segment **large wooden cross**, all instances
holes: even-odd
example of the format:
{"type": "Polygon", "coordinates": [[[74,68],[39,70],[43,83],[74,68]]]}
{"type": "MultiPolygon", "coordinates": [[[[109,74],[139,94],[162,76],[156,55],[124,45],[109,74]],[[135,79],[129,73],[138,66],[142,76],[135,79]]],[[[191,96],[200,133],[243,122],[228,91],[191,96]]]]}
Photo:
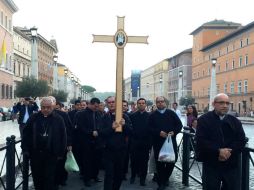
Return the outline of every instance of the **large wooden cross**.
{"type": "MultiPolygon", "coordinates": [[[[147,40],[149,36],[127,36],[127,35],[124,30],[124,17],[117,17],[117,30],[115,34],[116,35],[93,35],[93,42],[115,43],[117,50],[116,72],[116,119],[115,121],[119,123],[122,117],[122,104],[123,84],[124,62],[124,48],[127,43],[143,43],[148,44],[147,40]]],[[[122,127],[118,127],[116,131],[120,132],[122,131],[122,127]]]]}

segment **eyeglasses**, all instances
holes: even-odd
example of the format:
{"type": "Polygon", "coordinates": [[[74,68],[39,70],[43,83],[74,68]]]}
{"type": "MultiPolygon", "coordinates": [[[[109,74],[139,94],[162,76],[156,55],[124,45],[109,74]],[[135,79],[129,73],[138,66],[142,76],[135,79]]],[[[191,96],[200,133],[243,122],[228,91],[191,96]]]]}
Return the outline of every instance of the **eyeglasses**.
{"type": "Polygon", "coordinates": [[[115,103],[115,101],[109,101],[106,103],[110,104],[111,103],[115,103]]]}
{"type": "Polygon", "coordinates": [[[228,106],[230,103],[231,102],[219,101],[215,101],[215,103],[218,103],[220,105],[224,105],[228,106]]]}

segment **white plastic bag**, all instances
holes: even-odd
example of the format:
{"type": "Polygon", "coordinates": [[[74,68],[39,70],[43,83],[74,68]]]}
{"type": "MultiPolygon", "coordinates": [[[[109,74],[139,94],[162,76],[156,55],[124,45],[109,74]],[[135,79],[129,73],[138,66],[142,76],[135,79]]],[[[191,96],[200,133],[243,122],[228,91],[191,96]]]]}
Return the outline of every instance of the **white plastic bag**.
{"type": "Polygon", "coordinates": [[[79,170],[79,168],[77,164],[73,154],[72,151],[68,151],[70,152],[67,152],[67,158],[65,164],[65,170],[68,172],[78,172],[79,170]]]}
{"type": "Polygon", "coordinates": [[[158,161],[163,162],[174,163],[175,161],[175,153],[173,147],[171,136],[168,136],[165,140],[165,141],[162,147],[161,148],[160,153],[159,151],[158,161]]]}

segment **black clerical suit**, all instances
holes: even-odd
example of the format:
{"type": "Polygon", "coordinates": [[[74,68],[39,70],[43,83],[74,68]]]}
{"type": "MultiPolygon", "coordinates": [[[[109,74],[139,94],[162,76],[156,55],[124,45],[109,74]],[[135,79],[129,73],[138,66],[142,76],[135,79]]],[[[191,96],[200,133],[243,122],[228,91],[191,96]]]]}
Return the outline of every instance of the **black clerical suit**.
{"type": "Polygon", "coordinates": [[[139,174],[140,178],[140,183],[141,185],[145,185],[145,181],[147,173],[148,164],[149,156],[149,150],[151,146],[151,137],[148,122],[149,113],[145,111],[144,112],[136,111],[136,112],[129,116],[132,124],[132,134],[130,142],[131,142],[130,146],[131,164],[131,183],[135,181],[134,180],[137,174],[139,174]]]}
{"type": "Polygon", "coordinates": [[[246,142],[245,139],[245,134],[240,121],[235,117],[230,115],[226,115],[220,118],[213,110],[199,117],[197,126],[196,137],[197,159],[203,162],[203,172],[202,176],[203,182],[203,188],[206,190],[215,190],[220,189],[221,180],[223,181],[224,189],[229,190],[236,190],[240,189],[240,184],[238,167],[240,154],[244,147],[246,142]],[[231,154],[228,160],[224,161],[219,160],[219,148],[228,148],[232,149],[231,154]]]}
{"type": "Polygon", "coordinates": [[[24,130],[22,142],[22,149],[24,153],[29,155],[31,168],[34,184],[36,190],[55,190],[55,180],[57,160],[63,156],[66,148],[66,134],[65,125],[63,119],[58,115],[53,112],[46,117],[40,112],[35,114],[30,117],[24,130]]]}
{"type": "Polygon", "coordinates": [[[122,126],[123,131],[121,132],[117,132],[112,128],[112,124],[115,120],[115,115],[110,112],[109,112],[104,115],[104,116],[102,120],[102,127],[99,131],[99,136],[100,134],[103,138],[105,142],[105,152],[104,150],[105,167],[104,190],[119,190],[122,182],[124,170],[124,155],[126,155],[127,147],[126,137],[130,134],[131,130],[130,121],[127,115],[123,114],[123,118],[125,119],[125,124],[126,125],[122,126]]]}
{"type": "Polygon", "coordinates": [[[100,135],[96,137],[93,136],[93,131],[98,131],[100,127],[101,123],[101,118],[100,114],[96,111],[94,111],[87,107],[86,109],[76,113],[76,121],[78,136],[79,142],[81,146],[82,159],[83,163],[84,181],[86,186],[90,186],[89,181],[92,179],[97,179],[100,165],[99,165],[101,157],[101,152],[102,142],[100,136],[100,135]]]}
{"type": "Polygon", "coordinates": [[[156,162],[156,166],[158,175],[158,179],[157,184],[158,182],[159,187],[163,187],[161,189],[165,188],[167,182],[174,168],[175,163],[171,163],[159,162],[158,160],[158,156],[161,148],[165,141],[165,138],[161,137],[160,134],[161,131],[168,133],[172,131],[175,133],[172,137],[172,141],[176,159],[177,161],[177,148],[176,135],[181,131],[182,127],[182,123],[181,121],[174,111],[167,109],[166,109],[161,113],[157,110],[152,113],[151,114],[149,118],[149,127],[151,131],[152,135],[152,140],[154,151],[154,155],[156,162]]]}
{"type": "MultiPolygon", "coordinates": [[[[56,181],[56,184],[61,185],[65,185],[66,181],[68,177],[68,173],[65,169],[64,167],[66,159],[67,151],[68,150],[66,150],[62,159],[59,159],[57,163],[56,181]]],[[[67,146],[72,146],[72,135],[73,127],[69,117],[67,113],[63,111],[58,110],[54,110],[54,112],[63,118],[65,124],[67,136],[67,146]]]]}

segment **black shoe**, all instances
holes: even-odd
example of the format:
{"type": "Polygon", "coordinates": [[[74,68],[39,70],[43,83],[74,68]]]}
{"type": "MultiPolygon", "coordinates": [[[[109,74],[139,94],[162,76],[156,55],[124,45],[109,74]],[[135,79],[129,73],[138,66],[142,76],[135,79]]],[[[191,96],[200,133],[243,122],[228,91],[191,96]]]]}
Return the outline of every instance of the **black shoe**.
{"type": "Polygon", "coordinates": [[[97,177],[93,179],[95,180],[93,181],[97,182],[101,182],[103,181],[99,178],[97,177]]]}
{"type": "Polygon", "coordinates": [[[140,186],[146,186],[146,184],[143,180],[141,183],[140,181],[140,186]]]}
{"type": "Polygon", "coordinates": [[[162,185],[158,187],[157,190],[165,190],[167,188],[163,185],[162,185]]]}
{"type": "Polygon", "coordinates": [[[131,177],[130,180],[130,184],[134,184],[135,180],[135,178],[131,177]]]}
{"type": "Polygon", "coordinates": [[[84,185],[87,187],[91,187],[91,182],[90,181],[86,181],[85,183],[84,181],[84,185]]]}

